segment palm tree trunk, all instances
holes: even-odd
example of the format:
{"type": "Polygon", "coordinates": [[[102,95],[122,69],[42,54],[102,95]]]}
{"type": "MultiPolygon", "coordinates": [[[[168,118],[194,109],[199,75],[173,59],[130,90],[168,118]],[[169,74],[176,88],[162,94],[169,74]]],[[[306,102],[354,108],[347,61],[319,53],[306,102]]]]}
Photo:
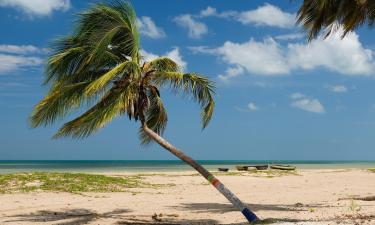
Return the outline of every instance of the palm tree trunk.
{"type": "Polygon", "coordinates": [[[250,223],[257,221],[258,217],[246,207],[244,203],[243,203],[228,189],[216,178],[207,170],[190,157],[185,154],[180,150],[171,144],[159,135],[153,131],[144,124],[143,123],[143,127],[142,127],[146,134],[160,145],[180,159],[188,164],[192,167],[208,180],[217,190],[221,193],[238,209],[239,209],[246,218],[250,223]]]}

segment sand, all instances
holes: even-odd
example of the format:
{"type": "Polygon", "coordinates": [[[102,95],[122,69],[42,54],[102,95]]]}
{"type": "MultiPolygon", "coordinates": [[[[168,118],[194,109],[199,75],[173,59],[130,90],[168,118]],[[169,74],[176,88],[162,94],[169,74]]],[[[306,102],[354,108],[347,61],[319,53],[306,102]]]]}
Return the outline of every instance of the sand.
{"type": "MultiPolygon", "coordinates": [[[[134,224],[148,222],[155,222],[179,224],[221,224],[246,223],[241,213],[232,207],[227,200],[200,176],[191,176],[192,172],[164,172],[153,175],[149,174],[143,178],[154,184],[171,184],[161,188],[143,188],[131,189],[127,192],[115,193],[84,193],[80,194],[41,192],[5,194],[0,195],[0,224],[63,224],[67,225],[80,224],[134,224]],[[157,216],[152,217],[156,212],[157,216]]],[[[218,176],[218,178],[255,212],[259,217],[275,224],[375,224],[375,201],[343,200],[338,199],[354,196],[375,196],[375,173],[360,169],[326,170],[304,170],[298,171],[298,175],[290,175],[270,178],[253,174],[240,176],[218,176]]],[[[109,173],[107,174],[122,176],[127,174],[109,173]]]]}

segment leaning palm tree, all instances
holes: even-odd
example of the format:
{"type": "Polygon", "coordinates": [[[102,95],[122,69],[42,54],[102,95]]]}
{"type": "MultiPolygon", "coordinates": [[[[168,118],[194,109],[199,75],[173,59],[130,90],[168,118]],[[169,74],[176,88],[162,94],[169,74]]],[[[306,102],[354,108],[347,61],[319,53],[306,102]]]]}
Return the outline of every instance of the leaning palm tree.
{"type": "Polygon", "coordinates": [[[96,4],[88,10],[80,14],[73,34],[58,40],[52,48],[53,52],[47,63],[45,84],[50,85],[50,89],[46,96],[36,105],[31,116],[31,126],[36,127],[49,125],[62,118],[76,109],[89,105],[87,111],[71,121],[64,124],[53,137],[56,138],[68,136],[75,138],[84,138],[99,130],[117,116],[127,116],[131,120],[140,121],[140,127],[139,132],[142,145],[154,141],[198,171],[202,175],[213,185],[235,206],[241,211],[251,223],[258,219],[242,202],[208,171],[195,161],[180,150],[169,143],[161,136],[167,124],[167,114],[160,96],[159,89],[164,87],[171,88],[173,92],[191,96],[192,99],[198,102],[202,109],[201,115],[203,128],[209,123],[214,109],[214,85],[206,78],[194,73],[183,73],[174,61],[165,57],[160,57],[144,63],[140,51],[140,45],[139,36],[136,25],[137,20],[136,15],[129,2],[117,1],[108,4],[96,4]]]}
{"type": "Polygon", "coordinates": [[[349,32],[364,24],[368,24],[369,26],[373,26],[375,21],[375,1],[371,0],[304,0],[303,3],[298,12],[297,19],[297,23],[302,24],[304,28],[307,32],[309,41],[310,41],[318,36],[321,30],[325,30],[325,37],[329,36],[333,32],[338,29],[339,25],[343,27],[343,37],[349,32]]]}

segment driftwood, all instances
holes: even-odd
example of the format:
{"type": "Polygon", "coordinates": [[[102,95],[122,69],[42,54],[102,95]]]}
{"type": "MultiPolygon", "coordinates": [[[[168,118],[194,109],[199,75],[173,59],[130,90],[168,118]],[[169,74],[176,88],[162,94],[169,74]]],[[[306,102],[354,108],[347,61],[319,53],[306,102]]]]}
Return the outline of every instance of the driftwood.
{"type": "Polygon", "coordinates": [[[339,200],[354,200],[369,201],[375,201],[375,196],[368,196],[366,197],[354,197],[342,198],[337,199],[339,200]]]}

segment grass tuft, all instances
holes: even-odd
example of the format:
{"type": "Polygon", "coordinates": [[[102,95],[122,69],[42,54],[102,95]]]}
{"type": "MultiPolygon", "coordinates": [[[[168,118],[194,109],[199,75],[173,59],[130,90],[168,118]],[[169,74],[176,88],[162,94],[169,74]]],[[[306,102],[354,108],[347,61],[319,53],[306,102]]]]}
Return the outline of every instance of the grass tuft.
{"type": "Polygon", "coordinates": [[[157,188],[163,186],[159,184],[152,184],[144,182],[140,176],[133,176],[117,177],[101,175],[78,173],[32,172],[34,173],[26,173],[4,174],[0,175],[0,193],[13,193],[20,192],[43,191],[57,191],[74,193],[85,192],[124,192],[131,188],[148,188],[146,187],[157,188]]]}

